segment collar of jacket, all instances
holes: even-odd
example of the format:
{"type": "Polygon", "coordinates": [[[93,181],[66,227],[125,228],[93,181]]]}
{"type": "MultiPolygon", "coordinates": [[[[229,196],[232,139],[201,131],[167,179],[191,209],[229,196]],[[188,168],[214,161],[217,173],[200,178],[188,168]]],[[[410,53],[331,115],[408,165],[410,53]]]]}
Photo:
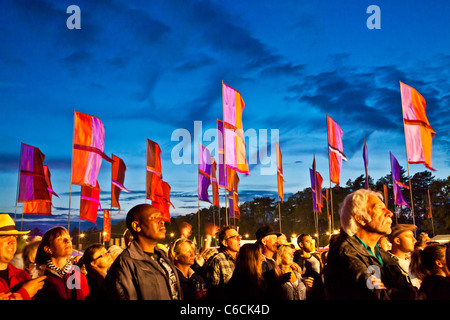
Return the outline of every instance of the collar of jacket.
{"type": "MultiPolygon", "coordinates": [[[[378,259],[373,255],[355,238],[348,235],[348,234],[341,230],[341,237],[343,234],[343,239],[356,251],[360,254],[372,259],[381,265],[378,259]]],[[[380,250],[380,255],[383,262],[385,264],[389,258],[389,254],[382,250],[380,250]]]]}
{"type": "MultiPolygon", "coordinates": [[[[149,255],[144,252],[137,242],[136,240],[132,241],[128,248],[129,253],[131,258],[135,260],[142,260],[151,262],[155,261],[151,259],[149,255]]],[[[163,251],[155,246],[154,251],[156,254],[157,252],[166,260],[164,256],[163,251]]]]}

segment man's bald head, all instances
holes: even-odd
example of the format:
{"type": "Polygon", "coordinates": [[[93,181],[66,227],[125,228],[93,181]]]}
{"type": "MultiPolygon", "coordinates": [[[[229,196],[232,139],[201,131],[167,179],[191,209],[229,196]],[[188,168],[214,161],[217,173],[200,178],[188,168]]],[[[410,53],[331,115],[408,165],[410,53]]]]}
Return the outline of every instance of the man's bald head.
{"type": "Polygon", "coordinates": [[[136,232],[132,226],[133,222],[137,221],[140,222],[145,213],[146,214],[150,214],[154,212],[159,212],[159,210],[155,207],[149,204],[140,204],[135,206],[131,209],[129,211],[127,214],[126,221],[126,225],[128,229],[132,234],[135,239],[137,236],[136,232]]]}

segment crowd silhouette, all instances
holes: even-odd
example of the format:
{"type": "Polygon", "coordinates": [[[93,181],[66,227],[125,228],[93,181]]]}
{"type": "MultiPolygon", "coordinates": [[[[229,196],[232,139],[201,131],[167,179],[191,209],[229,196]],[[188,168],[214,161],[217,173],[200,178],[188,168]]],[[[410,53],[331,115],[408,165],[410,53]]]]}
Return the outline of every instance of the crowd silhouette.
{"type": "Polygon", "coordinates": [[[296,300],[450,300],[450,245],[433,243],[421,235],[420,242],[415,239],[416,226],[405,224],[392,225],[392,213],[385,206],[381,194],[370,190],[361,189],[347,195],[339,210],[341,226],[340,233],[332,236],[326,250],[317,250],[312,236],[301,232],[295,243],[288,243],[284,234],[272,230],[271,226],[263,225],[256,231],[254,243],[241,243],[242,238],[235,226],[227,225],[219,228],[211,224],[205,228],[206,240],[199,250],[190,238],[192,226],[187,223],[180,226],[180,236],[167,248],[159,244],[165,237],[165,224],[158,209],[149,204],[136,205],[127,213],[126,245],[122,248],[115,246],[106,247],[102,244],[91,244],[80,257],[72,257],[72,242],[68,231],[60,226],[47,230],[42,238],[30,237],[25,247],[17,254],[17,238],[30,232],[17,230],[14,222],[8,214],[0,214],[0,300],[196,300],[200,301],[255,300],[267,301],[296,300]],[[219,246],[212,246],[212,238],[219,246]]]}

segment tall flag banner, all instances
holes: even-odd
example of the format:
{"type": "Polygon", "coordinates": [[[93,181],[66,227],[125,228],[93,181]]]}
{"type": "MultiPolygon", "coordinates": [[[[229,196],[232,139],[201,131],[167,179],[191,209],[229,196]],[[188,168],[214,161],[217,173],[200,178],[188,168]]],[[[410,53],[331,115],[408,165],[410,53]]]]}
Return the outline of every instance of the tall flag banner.
{"type": "Polygon", "coordinates": [[[104,216],[103,229],[103,233],[104,239],[103,237],[104,242],[109,242],[111,238],[111,223],[110,214],[109,210],[105,209],[103,210],[104,216]]]}
{"type": "Polygon", "coordinates": [[[363,156],[365,171],[365,189],[368,189],[368,177],[369,179],[368,172],[368,151],[366,143],[364,137],[364,143],[363,152],[362,156],[363,156]]]}
{"type": "Polygon", "coordinates": [[[282,156],[281,151],[279,147],[278,143],[276,143],[276,149],[277,155],[276,153],[277,165],[277,176],[278,192],[278,196],[281,200],[282,203],[284,201],[284,197],[283,182],[284,181],[283,176],[282,156]]]}
{"type": "Polygon", "coordinates": [[[156,207],[161,213],[164,221],[169,222],[171,218],[170,213],[170,206],[171,206],[175,208],[171,202],[170,201],[170,192],[171,188],[169,184],[166,182],[160,179],[160,183],[159,183],[157,188],[155,191],[155,200],[152,200],[152,205],[156,207]]]}
{"type": "Polygon", "coordinates": [[[218,156],[218,175],[219,177],[218,186],[222,188],[226,188],[228,187],[227,183],[226,174],[225,157],[224,159],[225,154],[224,145],[224,136],[223,121],[217,119],[217,134],[218,156]]]}
{"type": "Polygon", "coordinates": [[[384,199],[386,208],[388,208],[388,189],[387,185],[383,184],[384,194],[384,199]]]}
{"type": "Polygon", "coordinates": [[[103,124],[99,118],[79,112],[75,112],[74,117],[74,130],[73,145],[72,168],[72,179],[71,183],[77,185],[95,187],[102,161],[102,158],[112,163],[112,161],[104,152],[104,148],[105,132],[103,124]]]}
{"type": "Polygon", "coordinates": [[[51,201],[45,176],[43,162],[45,158],[44,154],[38,148],[22,143],[21,146],[20,169],[20,174],[18,196],[17,202],[25,202],[38,200],[50,202],[51,201]]]}
{"type": "Polygon", "coordinates": [[[101,190],[97,181],[96,182],[96,187],[93,188],[88,186],[81,186],[80,209],[80,219],[86,220],[92,222],[96,224],[97,212],[100,206],[101,211],[100,200],[100,192],[101,190]]]}
{"type": "Polygon", "coordinates": [[[342,160],[347,161],[347,160],[343,152],[343,144],[342,140],[343,132],[339,126],[331,117],[327,115],[327,125],[328,137],[329,157],[330,179],[335,184],[339,185],[342,160]]]}
{"type": "Polygon", "coordinates": [[[436,171],[432,167],[432,140],[435,135],[435,133],[428,120],[426,114],[426,102],[422,95],[415,89],[401,82],[400,81],[400,86],[402,105],[404,126],[407,155],[407,159],[408,163],[413,164],[423,163],[429,170],[436,171]]]}
{"type": "Polygon", "coordinates": [[[216,175],[217,169],[216,161],[215,161],[214,157],[211,156],[211,176],[213,196],[213,205],[219,208],[220,208],[219,195],[219,188],[216,175]]]}
{"type": "Polygon", "coordinates": [[[390,153],[391,165],[393,183],[394,199],[394,203],[398,205],[405,205],[409,206],[403,196],[400,187],[401,187],[409,189],[409,187],[400,182],[401,170],[401,168],[397,160],[392,153],[390,153]]]}
{"type": "Polygon", "coordinates": [[[227,85],[222,83],[223,110],[224,132],[225,161],[225,165],[241,173],[248,175],[249,171],[246,155],[243,126],[242,121],[242,114],[245,107],[245,104],[241,95],[238,91],[227,85]]]}
{"type": "Polygon", "coordinates": [[[229,214],[230,218],[240,219],[239,201],[238,192],[238,186],[239,180],[240,180],[236,171],[231,169],[230,170],[230,177],[229,182],[230,186],[229,195],[230,213],[229,214]]]}
{"type": "Polygon", "coordinates": [[[432,219],[432,212],[431,201],[430,192],[428,188],[428,197],[429,203],[428,218],[431,219],[432,219]]]}
{"type": "Polygon", "coordinates": [[[122,190],[128,193],[131,192],[123,186],[124,182],[126,167],[124,161],[118,157],[113,154],[112,157],[113,162],[112,165],[112,172],[111,195],[111,207],[115,207],[120,209],[119,199],[120,193],[122,190]]]}
{"type": "Polygon", "coordinates": [[[49,195],[50,201],[42,200],[37,200],[24,202],[23,211],[24,214],[45,215],[52,216],[51,211],[52,204],[51,202],[53,194],[59,198],[59,196],[53,191],[51,181],[51,175],[48,166],[44,165],[43,167],[49,195]]]}
{"type": "Polygon", "coordinates": [[[316,171],[312,169],[310,169],[310,176],[312,193],[314,210],[315,211],[322,214],[323,202],[322,185],[323,179],[321,175],[316,171]]]}
{"type": "Polygon", "coordinates": [[[199,145],[199,156],[198,179],[198,194],[199,200],[210,202],[208,196],[208,189],[211,182],[211,156],[210,152],[207,148],[200,144],[199,145]]]}
{"type": "Polygon", "coordinates": [[[155,192],[159,184],[163,177],[162,172],[161,157],[160,159],[161,150],[158,144],[151,140],[147,139],[147,156],[146,179],[146,199],[150,199],[150,200],[154,201],[155,197],[155,192]]]}

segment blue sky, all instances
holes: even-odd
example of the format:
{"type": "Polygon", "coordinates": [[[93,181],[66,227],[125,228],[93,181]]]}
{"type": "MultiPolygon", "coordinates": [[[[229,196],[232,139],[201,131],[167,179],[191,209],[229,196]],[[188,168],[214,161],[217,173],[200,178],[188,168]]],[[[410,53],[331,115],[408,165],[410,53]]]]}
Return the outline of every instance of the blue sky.
{"type": "MultiPolygon", "coordinates": [[[[62,197],[54,200],[54,218],[25,216],[26,227],[33,227],[39,223],[67,223],[67,214],[74,110],[100,117],[106,129],[105,152],[121,157],[127,166],[125,185],[133,193],[121,195],[122,214],[112,213],[113,222],[124,218],[129,208],[144,201],[146,137],[160,144],[162,151],[162,168],[164,179],[172,186],[173,216],[197,211],[197,143],[216,144],[205,134],[215,127],[217,118],[222,119],[221,80],[240,91],[246,104],[243,116],[244,130],[255,134],[262,148],[267,134],[267,157],[262,157],[264,151],[248,140],[248,156],[253,158],[250,177],[240,176],[241,199],[250,200],[253,195],[274,192],[277,187],[276,171],[269,164],[276,160],[270,151],[275,140],[279,142],[282,153],[286,193],[294,193],[309,186],[309,169],[315,154],[318,169],[329,186],[326,119],[328,113],[344,130],[344,152],[349,160],[342,165],[341,184],[363,173],[362,146],[365,137],[369,152],[369,174],[376,180],[390,172],[389,151],[394,154],[402,166],[406,167],[406,159],[399,87],[401,81],[417,89],[426,99],[428,119],[437,134],[433,142],[433,164],[436,178],[445,178],[449,175],[450,65],[450,29],[447,14],[450,10],[449,1],[364,1],[360,0],[338,1],[189,1],[185,0],[157,1],[62,1],[6,1],[0,2],[0,111],[2,123],[0,131],[0,212],[14,212],[21,141],[40,148],[51,171],[54,190],[62,197]],[[171,152],[181,145],[173,133],[190,132],[191,140],[180,143],[192,147],[191,164],[175,164],[171,152]],[[381,10],[381,29],[369,30],[366,25],[368,6],[376,4],[381,10]],[[81,11],[81,29],[68,30],[66,8],[77,4],[81,11]],[[194,121],[199,121],[202,130],[194,136],[194,121]]],[[[111,165],[104,161],[99,176],[102,207],[110,208],[111,165]]],[[[72,187],[72,225],[78,223],[79,185],[72,187]]],[[[424,165],[410,165],[411,174],[425,170],[424,165]]],[[[17,212],[20,218],[22,207],[19,203],[17,212]]],[[[83,226],[95,226],[87,221],[83,226]]]]}

